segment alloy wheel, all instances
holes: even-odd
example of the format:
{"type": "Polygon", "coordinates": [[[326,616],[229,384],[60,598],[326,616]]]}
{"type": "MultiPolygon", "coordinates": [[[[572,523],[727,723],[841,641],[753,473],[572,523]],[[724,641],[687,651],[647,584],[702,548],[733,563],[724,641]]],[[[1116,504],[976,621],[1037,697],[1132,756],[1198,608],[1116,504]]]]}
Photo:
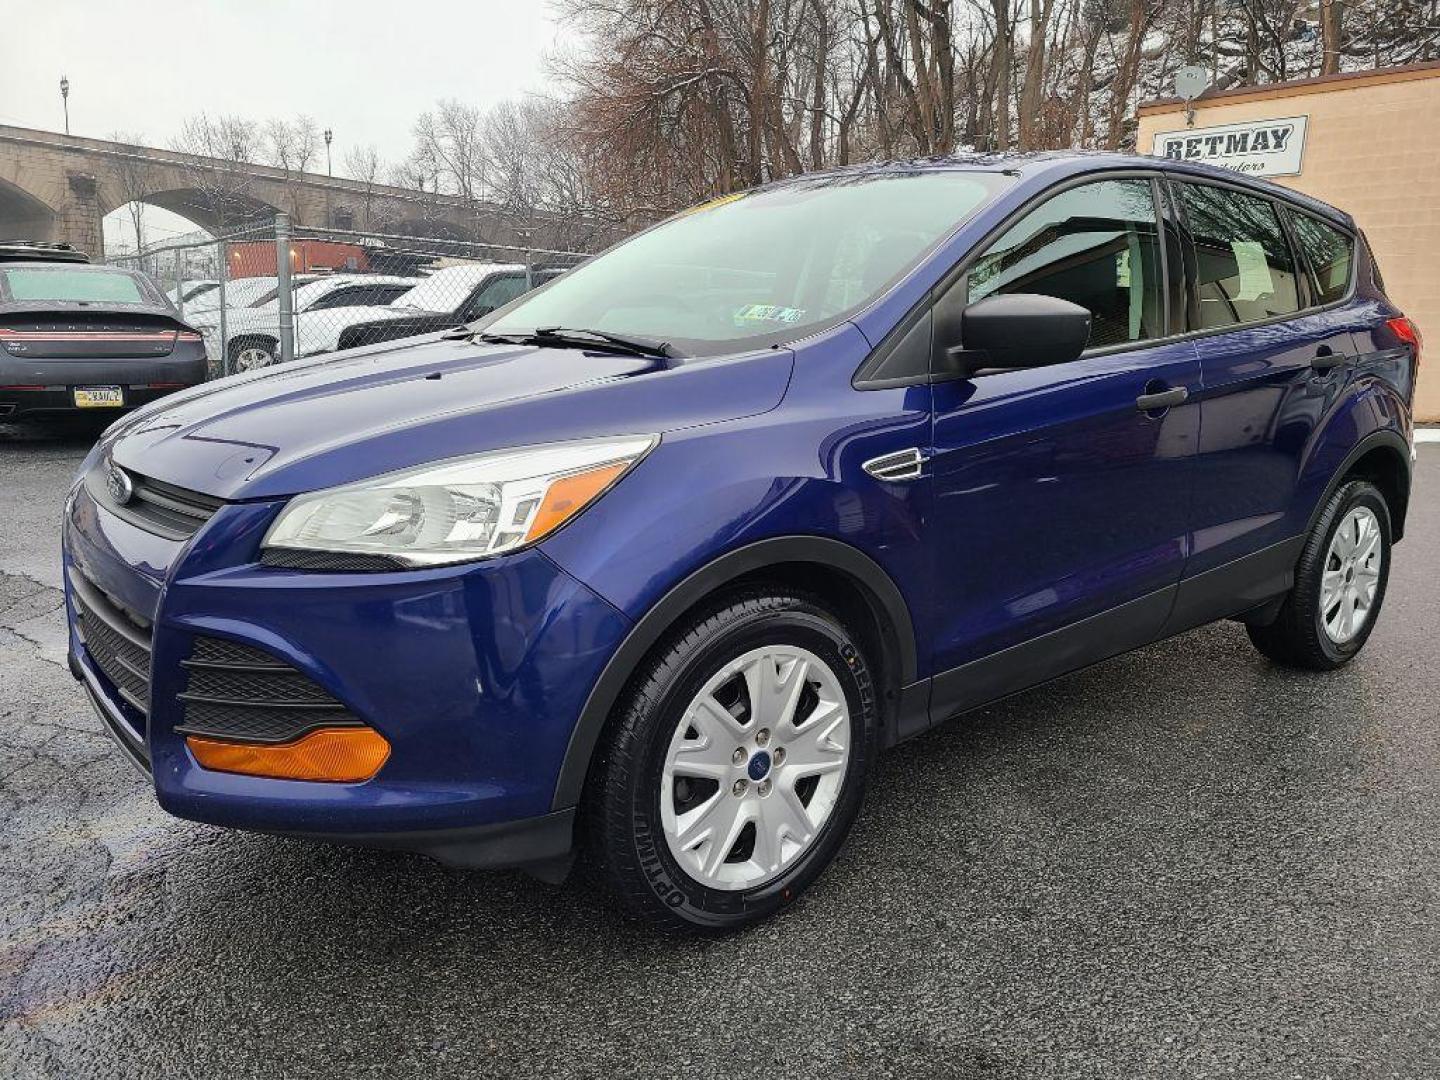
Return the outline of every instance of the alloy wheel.
{"type": "Polygon", "coordinates": [[[828,664],[806,649],[777,644],[751,650],[724,665],[696,694],[681,717],[666,752],[660,790],[662,825],[671,854],[690,877],[709,888],[731,891],[755,888],[780,876],[815,843],[841,795],[850,754],[851,728],[849,707],[839,680],[828,664]]]}
{"type": "Polygon", "coordinates": [[[1322,573],[1319,604],[1321,621],[1327,636],[1336,644],[1344,644],[1354,639],[1369,619],[1374,606],[1381,574],[1383,555],[1380,524],[1374,510],[1359,504],[1347,513],[1331,539],[1322,573]]]}

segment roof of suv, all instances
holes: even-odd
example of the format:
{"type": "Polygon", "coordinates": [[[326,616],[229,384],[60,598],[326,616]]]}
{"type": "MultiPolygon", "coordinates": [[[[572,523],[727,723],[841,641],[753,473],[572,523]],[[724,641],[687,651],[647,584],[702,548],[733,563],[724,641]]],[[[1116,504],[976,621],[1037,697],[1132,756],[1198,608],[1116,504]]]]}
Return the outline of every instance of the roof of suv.
{"type": "Polygon", "coordinates": [[[89,256],[68,244],[17,240],[0,241],[0,263],[19,262],[89,263],[89,256]]]}
{"type": "Polygon", "coordinates": [[[1156,156],[1085,150],[1040,151],[996,153],[964,152],[920,158],[866,163],[798,175],[763,185],[761,189],[826,178],[869,173],[959,170],[979,170],[1004,173],[1020,178],[1050,177],[1056,179],[1120,169],[1154,170],[1215,180],[1287,200],[1312,212],[1337,221],[1352,229],[1356,226],[1348,213],[1304,193],[1255,176],[1201,163],[1156,156]]]}

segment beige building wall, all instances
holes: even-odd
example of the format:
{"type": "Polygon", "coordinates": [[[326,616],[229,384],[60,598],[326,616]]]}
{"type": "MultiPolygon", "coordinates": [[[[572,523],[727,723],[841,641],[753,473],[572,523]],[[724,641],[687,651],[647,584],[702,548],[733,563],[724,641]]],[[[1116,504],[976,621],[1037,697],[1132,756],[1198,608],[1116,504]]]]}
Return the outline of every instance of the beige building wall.
{"type": "MultiPolygon", "coordinates": [[[[1327,77],[1268,87],[1243,88],[1196,101],[1194,127],[1303,116],[1309,117],[1300,175],[1272,177],[1273,182],[1310,194],[1353,215],[1374,248],[1390,297],[1413,319],[1427,339],[1415,407],[1416,419],[1440,422],[1440,233],[1440,63],[1327,77]]],[[[1141,105],[1137,147],[1149,154],[1155,133],[1186,127],[1184,105],[1176,100],[1141,105]]]]}

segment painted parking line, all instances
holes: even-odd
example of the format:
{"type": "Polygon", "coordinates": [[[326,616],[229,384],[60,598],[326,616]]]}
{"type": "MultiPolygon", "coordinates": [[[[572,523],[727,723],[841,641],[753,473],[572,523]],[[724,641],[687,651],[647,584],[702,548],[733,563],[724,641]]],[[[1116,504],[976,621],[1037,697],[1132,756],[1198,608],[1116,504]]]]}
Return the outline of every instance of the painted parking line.
{"type": "Polygon", "coordinates": [[[1440,427],[1427,427],[1423,428],[1416,428],[1414,434],[1416,443],[1440,442],[1440,427]]]}

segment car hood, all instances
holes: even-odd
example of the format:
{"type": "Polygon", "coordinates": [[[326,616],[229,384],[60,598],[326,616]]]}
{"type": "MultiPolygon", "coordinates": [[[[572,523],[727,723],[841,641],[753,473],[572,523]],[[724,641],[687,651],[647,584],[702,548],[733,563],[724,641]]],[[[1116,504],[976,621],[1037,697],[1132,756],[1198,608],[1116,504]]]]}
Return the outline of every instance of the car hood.
{"type": "Polygon", "coordinates": [[[596,351],[485,344],[435,336],[320,357],[221,379],[165,398],[123,420],[106,438],[106,451],[125,469],[226,500],[270,498],[346,483],[403,468],[488,450],[594,436],[654,433],[765,412],[779,404],[789,380],[793,355],[779,349],[725,358],[669,362],[596,351]]]}

